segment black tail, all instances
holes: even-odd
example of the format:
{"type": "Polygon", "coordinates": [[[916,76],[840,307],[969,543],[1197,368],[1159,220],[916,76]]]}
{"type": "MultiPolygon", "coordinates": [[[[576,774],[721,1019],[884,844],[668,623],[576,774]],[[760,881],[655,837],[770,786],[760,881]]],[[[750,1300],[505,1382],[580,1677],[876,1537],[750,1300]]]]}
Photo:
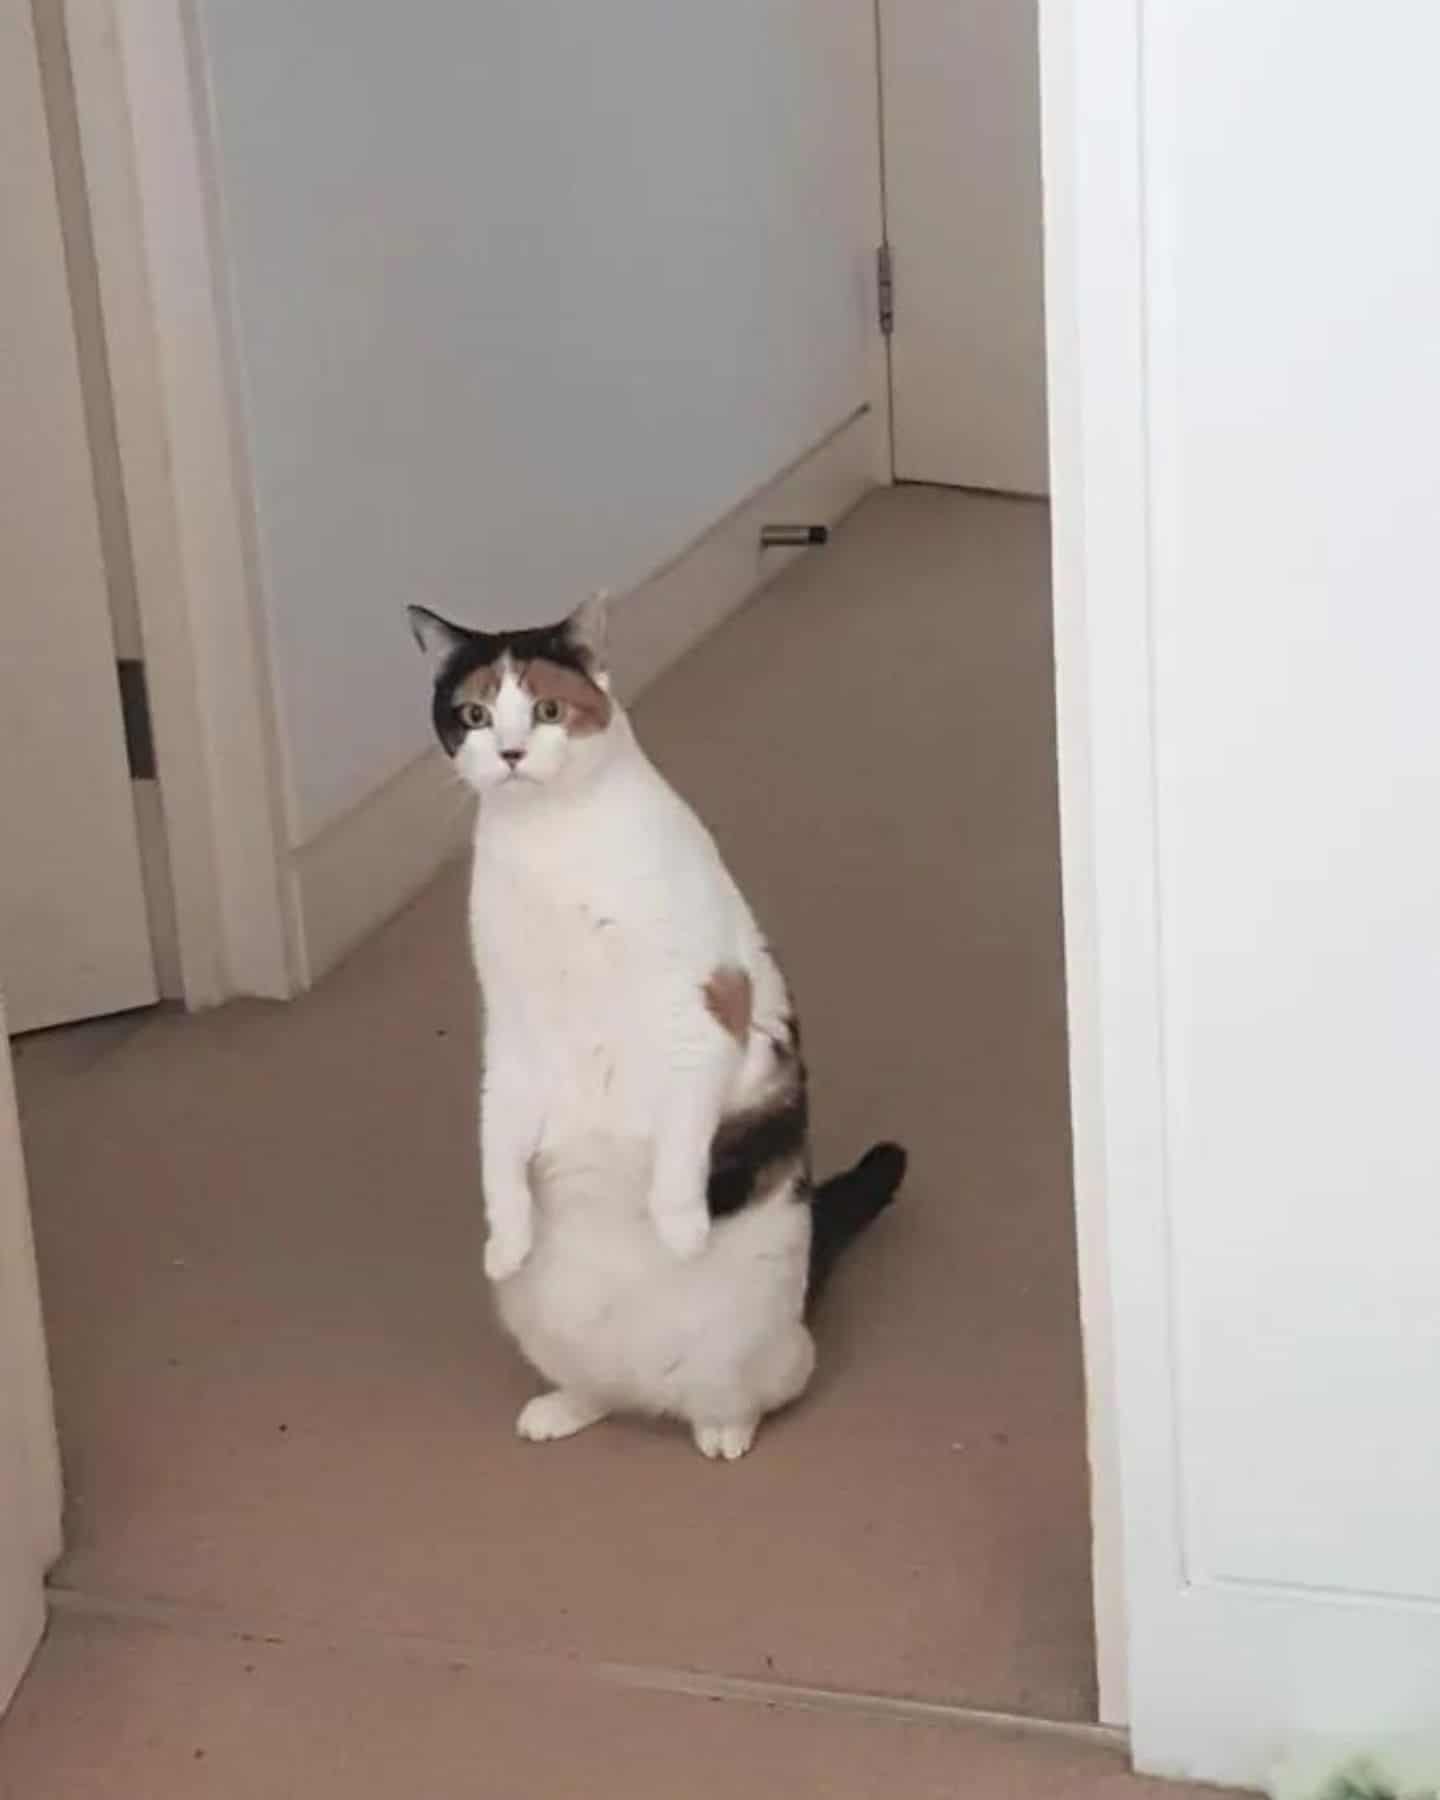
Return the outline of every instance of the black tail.
{"type": "Polygon", "coordinates": [[[819,1184],[812,1198],[812,1232],[806,1305],[812,1305],[824,1287],[840,1253],[894,1200],[907,1170],[908,1154],[897,1144],[883,1143],[874,1146],[854,1167],[819,1184]]]}

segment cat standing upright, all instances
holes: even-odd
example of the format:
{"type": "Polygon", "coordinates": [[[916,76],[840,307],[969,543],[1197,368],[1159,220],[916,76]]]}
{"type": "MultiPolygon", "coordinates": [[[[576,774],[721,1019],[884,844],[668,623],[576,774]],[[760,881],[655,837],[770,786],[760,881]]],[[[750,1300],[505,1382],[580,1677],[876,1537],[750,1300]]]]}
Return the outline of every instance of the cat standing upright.
{"type": "Polygon", "coordinates": [[[433,724],[460,777],[481,795],[470,897],[470,934],[484,1005],[481,1162],[488,1231],[485,1261],[503,1323],[552,1388],[522,1409],[516,1429],[532,1441],[564,1438],[618,1410],[685,1420],[705,1455],[733,1459],[748,1451],[761,1417],[798,1397],[816,1359],[805,1312],[838,1250],[892,1200],[905,1171],[904,1152],[882,1143],[845,1174],[811,1187],[804,1066],[787,983],[707,831],[645,756],[611,691],[603,654],[604,601],[594,600],[554,627],[478,633],[411,607],[412,628],[434,663],[433,724]]]}

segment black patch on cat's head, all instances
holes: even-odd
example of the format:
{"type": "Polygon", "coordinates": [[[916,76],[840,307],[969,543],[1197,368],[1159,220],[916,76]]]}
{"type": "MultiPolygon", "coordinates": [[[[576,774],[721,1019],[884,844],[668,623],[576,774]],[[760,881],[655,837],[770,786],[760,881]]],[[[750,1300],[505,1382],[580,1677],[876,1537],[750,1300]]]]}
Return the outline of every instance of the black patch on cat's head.
{"type": "Polygon", "coordinates": [[[478,671],[495,666],[507,653],[518,666],[539,658],[572,670],[593,681],[596,669],[590,649],[579,640],[573,617],[552,625],[490,633],[457,625],[418,605],[407,608],[412,631],[418,644],[431,658],[435,668],[431,716],[438,739],[448,754],[453,757],[467,733],[456,708],[455,695],[463,683],[478,671]]]}

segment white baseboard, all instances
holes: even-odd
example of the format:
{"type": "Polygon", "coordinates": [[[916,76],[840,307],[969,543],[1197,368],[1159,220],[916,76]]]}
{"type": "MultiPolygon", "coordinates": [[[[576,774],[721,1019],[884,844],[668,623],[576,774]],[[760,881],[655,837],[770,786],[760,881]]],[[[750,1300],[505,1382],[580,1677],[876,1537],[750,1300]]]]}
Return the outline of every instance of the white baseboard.
{"type": "Polygon", "coordinates": [[[885,454],[882,423],[873,408],[861,408],[811,449],[740,504],[612,608],[611,665],[618,693],[627,702],[763,588],[804,550],[764,550],[759,547],[760,527],[766,523],[836,523],[881,481],[885,454]]]}
{"type": "MultiPolygon", "coordinates": [[[[760,526],[766,522],[834,524],[883,479],[883,423],[870,408],[862,408],[633,591],[612,603],[611,660],[617,691],[627,702],[763,588],[803,550],[759,550],[760,526]]],[[[293,854],[291,872],[301,939],[302,984],[309,987],[424,888],[467,845],[473,816],[441,751],[426,752],[293,854]]]]}
{"type": "Polygon", "coordinates": [[[422,890],[446,863],[462,853],[470,838],[474,808],[439,748],[423,754],[292,855],[292,873],[301,941],[302,984],[309,987],[422,890]]]}

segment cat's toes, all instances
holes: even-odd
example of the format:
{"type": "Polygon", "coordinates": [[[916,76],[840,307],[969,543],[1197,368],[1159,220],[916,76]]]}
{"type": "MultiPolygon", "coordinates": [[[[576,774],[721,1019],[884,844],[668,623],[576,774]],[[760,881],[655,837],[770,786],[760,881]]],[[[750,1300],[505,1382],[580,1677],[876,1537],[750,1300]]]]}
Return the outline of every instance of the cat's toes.
{"type": "Polygon", "coordinates": [[[670,1210],[657,1213],[655,1220],[656,1228],[662,1242],[671,1253],[680,1260],[691,1260],[703,1250],[709,1234],[710,1224],[708,1213],[702,1208],[688,1209],[682,1211],[670,1210]]]}
{"type": "Polygon", "coordinates": [[[492,1232],[487,1241],[484,1252],[484,1269],[489,1280],[497,1283],[508,1279],[519,1271],[530,1253],[531,1239],[529,1233],[497,1234],[492,1232]]]}
{"type": "Polygon", "coordinates": [[[696,1446],[707,1458],[733,1461],[743,1456],[751,1448],[756,1432],[756,1421],[744,1421],[725,1425],[695,1425],[693,1429],[696,1446]]]}
{"type": "Polygon", "coordinates": [[[556,1441],[575,1434],[604,1417],[604,1411],[574,1394],[560,1390],[535,1397],[521,1410],[516,1422],[516,1431],[520,1437],[532,1442],[556,1441]]]}

